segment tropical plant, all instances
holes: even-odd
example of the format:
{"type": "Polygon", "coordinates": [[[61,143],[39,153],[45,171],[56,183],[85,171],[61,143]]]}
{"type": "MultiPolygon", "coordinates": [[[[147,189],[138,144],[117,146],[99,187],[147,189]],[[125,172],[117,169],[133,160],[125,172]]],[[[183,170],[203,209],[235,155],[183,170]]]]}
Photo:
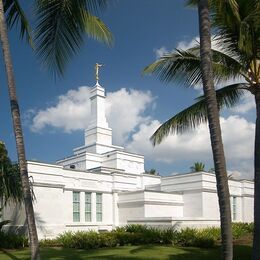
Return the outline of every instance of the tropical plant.
{"type": "Polygon", "coordinates": [[[157,170],[153,168],[149,170],[145,170],[146,175],[147,174],[154,175],[158,175],[160,174],[156,171],[157,170]]]}
{"type": "Polygon", "coordinates": [[[204,164],[201,162],[195,162],[190,168],[192,172],[198,172],[205,171],[205,164],[204,164]]]}
{"type": "MultiPolygon", "coordinates": [[[[0,197],[2,205],[0,207],[3,207],[9,200],[11,200],[15,202],[21,202],[22,200],[22,195],[21,182],[20,178],[18,165],[12,163],[8,156],[8,152],[7,151],[4,143],[0,141],[0,197]]],[[[0,213],[1,211],[2,208],[0,208],[0,213]]]]}
{"type": "MultiPolygon", "coordinates": [[[[199,98],[197,103],[179,113],[160,126],[151,138],[154,145],[158,144],[167,136],[171,133],[182,133],[187,130],[194,128],[201,123],[208,121],[216,176],[219,201],[221,225],[222,245],[222,253],[223,259],[232,259],[233,255],[232,245],[231,218],[228,183],[223,145],[219,120],[219,108],[233,105],[239,98],[241,91],[237,90],[237,85],[233,84],[226,88],[215,92],[214,83],[219,83],[220,80],[225,80],[236,77],[240,68],[238,70],[237,62],[231,62],[237,58],[233,57],[228,60],[228,56],[219,51],[212,52],[211,47],[210,26],[209,9],[207,0],[201,0],[199,1],[192,1],[198,3],[200,33],[200,45],[195,47],[190,50],[177,50],[172,53],[164,55],[158,60],[149,66],[145,68],[144,73],[154,73],[162,80],[167,82],[176,81],[184,85],[192,86],[202,82],[203,86],[204,96],[199,98]]],[[[225,31],[225,21],[229,20],[228,13],[237,20],[239,15],[238,5],[236,1],[227,1],[224,3],[221,1],[214,0],[210,1],[213,12],[213,26],[220,24],[218,33],[226,45],[230,53],[233,42],[232,35],[225,31]]]]}
{"type": "MultiPolygon", "coordinates": [[[[212,77],[217,85],[225,85],[216,91],[217,100],[219,109],[228,108],[233,106],[238,103],[242,95],[248,92],[254,95],[257,113],[256,120],[255,151],[255,189],[254,202],[255,208],[254,213],[255,225],[253,253],[253,259],[257,259],[260,254],[260,249],[258,245],[260,244],[260,63],[259,59],[260,35],[260,3],[256,0],[249,1],[244,0],[230,1],[234,3],[228,11],[228,0],[224,3],[221,1],[211,0],[212,21],[216,34],[214,41],[216,48],[211,48],[211,53],[213,69],[212,77]],[[223,84],[226,82],[241,79],[240,83],[223,84]]],[[[187,50],[177,50],[172,53],[164,55],[163,57],[145,69],[145,71],[157,74],[159,78],[168,82],[175,80],[190,86],[198,85],[202,80],[202,73],[200,66],[202,61],[199,52],[200,46],[199,45],[187,50]]],[[[181,133],[189,129],[194,128],[200,124],[208,121],[209,113],[207,109],[207,96],[205,95],[196,99],[195,103],[177,114],[159,127],[152,137],[153,144],[160,143],[169,133],[181,133]]],[[[215,170],[217,175],[216,163],[215,170]]]]}
{"type": "MultiPolygon", "coordinates": [[[[2,212],[3,208],[7,203],[10,199],[11,201],[20,203],[22,200],[22,192],[19,171],[17,164],[12,164],[12,163],[8,156],[8,152],[7,151],[4,143],[0,141],[0,199],[1,203],[0,208],[0,220],[2,217],[2,212]]],[[[8,220],[1,220],[0,223],[0,234],[2,230],[3,226],[8,224],[12,221],[8,220]]]]}
{"type": "MultiPolygon", "coordinates": [[[[109,30],[100,19],[91,13],[98,11],[106,6],[107,0],[87,0],[83,1],[77,0],[55,0],[51,1],[47,0],[35,0],[36,9],[35,14],[36,19],[35,38],[35,49],[38,56],[51,72],[62,74],[69,59],[79,50],[80,46],[83,42],[83,35],[86,33],[93,38],[109,44],[112,42],[112,36],[109,30]]],[[[13,124],[15,136],[22,187],[30,240],[31,254],[32,259],[40,259],[38,240],[31,194],[25,152],[23,135],[20,116],[20,111],[16,91],[15,80],[10,51],[8,36],[7,31],[7,27],[20,26],[19,30],[21,38],[26,37],[27,41],[32,45],[31,28],[18,0],[0,0],[0,35],[7,78],[13,124]]]]}

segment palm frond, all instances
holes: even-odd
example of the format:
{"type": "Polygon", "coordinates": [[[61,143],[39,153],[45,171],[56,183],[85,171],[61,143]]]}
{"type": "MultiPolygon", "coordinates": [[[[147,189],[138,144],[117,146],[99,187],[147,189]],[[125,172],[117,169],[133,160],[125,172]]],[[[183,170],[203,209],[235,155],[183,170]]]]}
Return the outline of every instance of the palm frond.
{"type": "Polygon", "coordinates": [[[260,55],[259,50],[260,52],[260,2],[258,2],[254,9],[241,21],[240,30],[240,35],[238,43],[239,48],[243,51],[249,56],[259,57],[260,55]]]}
{"type": "MultiPolygon", "coordinates": [[[[176,51],[172,53],[163,55],[160,59],[149,65],[144,69],[143,74],[154,74],[162,81],[168,83],[173,81],[177,83],[182,84],[189,87],[201,83],[202,78],[200,64],[200,60],[199,47],[195,47],[185,51],[176,49],[176,51]]],[[[212,50],[213,64],[213,75],[215,83],[217,84],[220,82],[231,79],[235,79],[242,70],[243,66],[238,61],[231,57],[226,54],[216,50],[212,50]]]]}
{"type": "Polygon", "coordinates": [[[81,45],[82,45],[84,33],[88,33],[91,37],[110,45],[112,41],[112,34],[103,22],[95,16],[92,15],[87,8],[95,10],[107,2],[103,0],[97,1],[97,4],[93,3],[96,1],[68,0],[55,0],[51,1],[47,0],[38,0],[36,8],[36,16],[37,23],[35,35],[36,49],[38,56],[42,61],[45,66],[55,74],[57,73],[61,75],[63,74],[66,64],[72,56],[78,52],[81,45]]]}
{"type": "MultiPolygon", "coordinates": [[[[208,119],[207,114],[206,98],[203,96],[196,98],[196,103],[180,112],[164,123],[157,129],[150,139],[153,145],[159,144],[170,134],[180,134],[189,130],[196,128],[199,124],[207,122],[208,119]]],[[[235,84],[229,85],[220,89],[216,91],[216,93],[219,109],[226,107],[230,107],[234,106],[238,102],[240,98],[244,93],[245,90],[242,88],[248,86],[243,83],[239,84],[235,84]]]]}
{"type": "Polygon", "coordinates": [[[10,29],[14,27],[12,26],[20,27],[20,38],[24,38],[25,37],[29,44],[33,47],[33,44],[31,34],[32,31],[27,18],[21,6],[20,5],[18,0],[5,0],[4,3],[4,9],[6,17],[6,21],[7,25],[10,29]]]}
{"type": "Polygon", "coordinates": [[[111,46],[113,42],[113,36],[106,26],[98,17],[90,15],[86,12],[85,14],[86,16],[85,21],[85,25],[84,27],[87,34],[94,39],[99,41],[102,42],[103,42],[109,46],[111,46]]]}
{"type": "Polygon", "coordinates": [[[235,14],[231,7],[230,10],[223,11],[222,5],[219,5],[219,3],[224,1],[214,0],[211,2],[215,3],[211,6],[212,20],[212,26],[218,30],[216,32],[220,38],[222,38],[232,51],[239,53],[241,58],[245,61],[251,58],[252,55],[254,55],[254,46],[259,45],[259,37],[255,37],[257,36],[256,30],[259,36],[259,21],[260,9],[258,0],[243,0],[235,1],[238,6],[238,13],[235,14]],[[239,15],[239,18],[236,17],[239,15]]]}

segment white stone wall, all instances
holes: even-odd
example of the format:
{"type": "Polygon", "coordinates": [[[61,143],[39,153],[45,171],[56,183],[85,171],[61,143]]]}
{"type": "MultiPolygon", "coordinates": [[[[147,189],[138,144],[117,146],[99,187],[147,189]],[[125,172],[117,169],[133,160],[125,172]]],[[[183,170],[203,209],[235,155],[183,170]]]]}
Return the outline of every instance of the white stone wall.
{"type": "MultiPolygon", "coordinates": [[[[183,226],[204,227],[210,225],[219,225],[219,219],[218,200],[216,190],[215,176],[207,173],[201,173],[164,177],[142,174],[134,174],[109,168],[98,168],[93,172],[65,169],[60,166],[35,162],[28,162],[29,175],[34,180],[34,191],[36,198],[34,205],[37,227],[40,239],[54,237],[60,233],[70,230],[110,230],[116,226],[132,223],[140,223],[163,227],[170,226],[183,226]],[[80,192],[80,222],[73,222],[73,191],[80,192]],[[85,192],[90,192],[92,196],[92,222],[85,222],[85,192]],[[96,222],[96,193],[102,193],[103,203],[102,222],[96,222]],[[146,190],[151,188],[155,190],[146,190]]],[[[236,221],[253,222],[253,183],[248,181],[239,181],[229,180],[231,197],[236,197],[236,221]]],[[[11,228],[20,228],[25,226],[25,218],[24,209],[8,205],[4,210],[4,219],[13,219],[11,228]]]]}
{"type": "Polygon", "coordinates": [[[187,191],[183,193],[183,198],[184,206],[183,210],[184,214],[184,217],[192,217],[194,218],[203,217],[203,208],[202,193],[199,191],[187,191]]]}
{"type": "Polygon", "coordinates": [[[130,222],[141,220],[147,218],[154,218],[177,217],[183,217],[183,203],[182,196],[178,194],[165,193],[154,191],[140,191],[120,193],[118,202],[119,208],[119,224],[123,225],[130,222]]]}
{"type": "MultiPolygon", "coordinates": [[[[216,178],[214,174],[202,172],[184,174],[166,177],[162,177],[161,190],[180,192],[183,194],[184,207],[183,211],[184,213],[184,217],[191,218],[204,218],[205,221],[219,221],[219,207],[216,186],[216,178]]],[[[253,222],[253,191],[254,187],[253,182],[245,180],[240,181],[238,180],[229,180],[232,220],[236,222],[242,221],[247,222],[253,222]],[[236,218],[234,219],[232,200],[236,196],[236,218]]]]}

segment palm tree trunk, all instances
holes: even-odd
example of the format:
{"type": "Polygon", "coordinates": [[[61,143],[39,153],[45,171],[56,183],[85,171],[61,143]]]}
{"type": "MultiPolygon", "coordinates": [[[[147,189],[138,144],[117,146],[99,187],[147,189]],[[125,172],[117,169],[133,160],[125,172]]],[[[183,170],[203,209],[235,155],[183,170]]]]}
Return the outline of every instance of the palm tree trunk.
{"type": "Polygon", "coordinates": [[[7,28],[4,15],[3,0],[0,0],[0,38],[2,46],[3,56],[6,70],[8,85],[8,89],[9,93],[14,133],[15,133],[16,145],[20,170],[23,193],[24,202],[27,220],[30,241],[31,253],[31,259],[39,259],[39,250],[37,232],[35,222],[30,186],[28,176],[27,166],[25,153],[23,136],[21,123],[20,118],[20,114],[16,91],[14,75],[12,63],[7,32],[7,28]]]}
{"type": "Polygon", "coordinates": [[[256,117],[255,144],[255,151],[254,164],[255,168],[254,183],[254,229],[253,248],[253,252],[252,259],[255,260],[260,259],[260,93],[259,86],[256,91],[255,95],[256,109],[256,117]]]}
{"type": "Polygon", "coordinates": [[[222,259],[229,260],[233,259],[232,231],[231,224],[230,198],[225,158],[222,140],[219,118],[219,111],[214,87],[211,52],[211,43],[210,24],[208,0],[199,0],[198,5],[199,24],[200,34],[200,44],[201,66],[203,86],[204,94],[206,98],[208,118],[210,134],[216,177],[218,198],[220,211],[221,230],[222,242],[222,259]]]}

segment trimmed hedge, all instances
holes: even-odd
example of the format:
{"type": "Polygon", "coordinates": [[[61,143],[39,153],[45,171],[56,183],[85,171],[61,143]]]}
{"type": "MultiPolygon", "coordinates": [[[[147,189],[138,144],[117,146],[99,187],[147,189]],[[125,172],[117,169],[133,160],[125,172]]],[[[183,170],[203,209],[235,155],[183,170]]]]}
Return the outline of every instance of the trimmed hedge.
{"type": "MultiPolygon", "coordinates": [[[[62,246],[66,248],[97,249],[95,248],[110,247],[129,245],[156,244],[171,244],[181,246],[190,246],[208,248],[213,247],[216,241],[221,240],[221,235],[220,228],[212,227],[202,229],[186,228],[180,230],[176,230],[172,228],[166,229],[160,229],[143,225],[129,225],[122,227],[120,227],[110,232],[100,233],[92,231],[86,232],[82,231],[72,232],[66,232],[60,235],[55,239],[45,239],[40,241],[40,246],[43,247],[62,246]]],[[[28,239],[27,237],[0,231],[0,248],[20,248],[28,246],[28,239]]],[[[233,223],[232,226],[233,238],[238,239],[246,235],[253,233],[254,226],[253,223],[233,223]]]]}
{"type": "Polygon", "coordinates": [[[14,249],[18,248],[27,247],[28,245],[28,239],[26,236],[16,235],[18,234],[7,233],[3,231],[0,231],[0,248],[14,249]]]}
{"type": "Polygon", "coordinates": [[[66,232],[58,236],[58,238],[54,240],[47,240],[41,241],[40,246],[52,246],[61,245],[64,247],[68,248],[91,249],[95,249],[103,247],[111,247],[127,245],[159,244],[172,244],[182,246],[210,247],[214,246],[214,239],[210,236],[196,229],[192,229],[188,228],[177,231],[173,229],[163,229],[165,230],[145,226],[141,225],[129,225],[124,227],[118,228],[110,232],[102,233],[98,233],[93,231],[87,232],[80,231],[74,232],[66,232]]]}
{"type": "MultiPolygon", "coordinates": [[[[56,243],[60,244],[64,247],[90,249],[90,248],[111,247],[129,245],[156,244],[171,244],[181,246],[192,246],[196,247],[209,248],[214,246],[216,241],[221,240],[221,233],[220,228],[212,227],[202,229],[186,228],[180,230],[176,230],[172,228],[166,229],[160,229],[143,225],[126,225],[128,226],[120,227],[110,232],[102,233],[98,233],[93,231],[87,232],[80,231],[76,232],[66,232],[62,234],[57,238],[56,243]]],[[[233,223],[232,227],[234,239],[239,238],[247,234],[253,234],[253,223],[233,223]]]]}

